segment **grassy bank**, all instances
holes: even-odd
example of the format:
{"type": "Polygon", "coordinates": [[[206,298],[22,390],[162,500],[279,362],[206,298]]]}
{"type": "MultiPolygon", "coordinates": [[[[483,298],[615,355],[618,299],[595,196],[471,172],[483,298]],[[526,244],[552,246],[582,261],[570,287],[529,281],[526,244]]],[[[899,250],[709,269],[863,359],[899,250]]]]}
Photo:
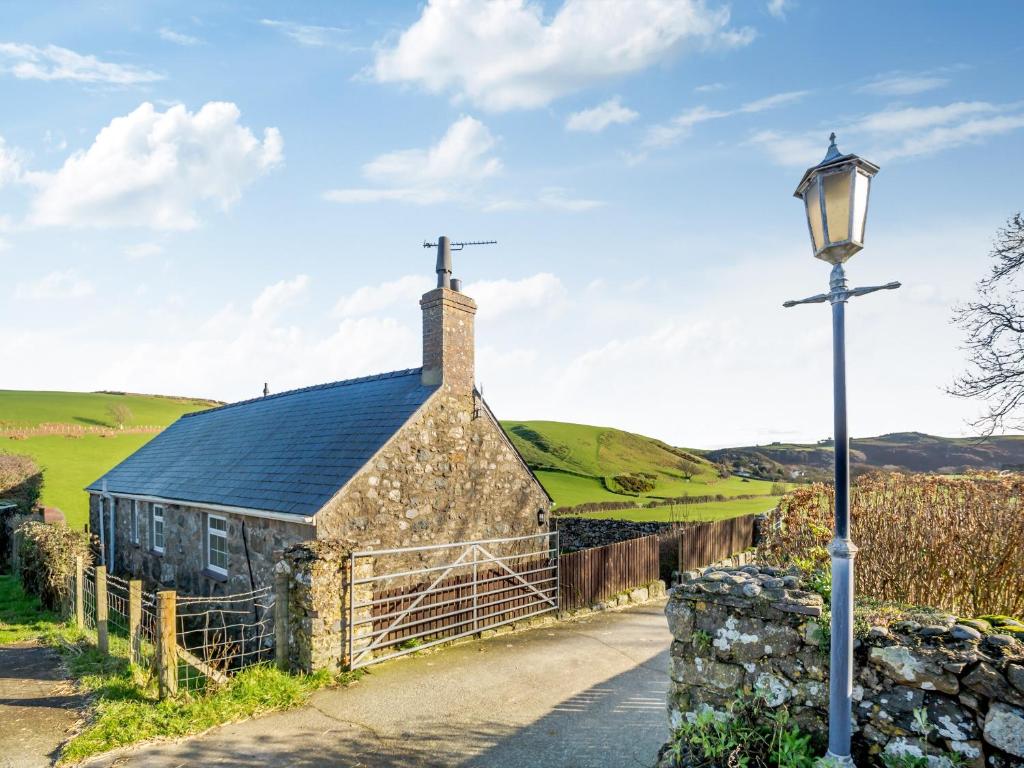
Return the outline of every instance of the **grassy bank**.
{"type": "Polygon", "coordinates": [[[59,764],[75,763],[97,754],[145,740],[184,737],[220,725],[303,704],[313,691],[329,685],[354,682],[360,673],[349,673],[338,677],[325,673],[310,675],[286,675],[269,666],[252,667],[231,678],[228,684],[204,693],[191,694],[160,700],[152,676],[128,662],[127,640],[115,636],[111,638],[111,655],[100,654],[96,649],[94,633],[80,630],[41,608],[37,600],[25,594],[16,580],[9,576],[0,576],[0,645],[35,639],[56,649],[61,655],[68,672],[82,691],[90,695],[91,705],[87,725],[62,748],[59,764]]]}
{"type": "Polygon", "coordinates": [[[47,506],[54,506],[62,510],[70,526],[80,529],[88,520],[88,497],[83,488],[153,438],[154,434],[119,434],[113,436],[89,435],[70,437],[59,435],[37,436],[15,441],[0,439],[0,447],[6,451],[28,455],[35,459],[44,473],[42,503],[47,506]]]}
{"type": "Polygon", "coordinates": [[[781,497],[775,496],[765,496],[749,499],[732,499],[727,501],[680,505],[652,508],[639,508],[585,513],[578,515],[582,517],[625,520],[635,522],[678,522],[682,521],[699,522],[720,520],[769,511],[775,507],[781,497]]]}

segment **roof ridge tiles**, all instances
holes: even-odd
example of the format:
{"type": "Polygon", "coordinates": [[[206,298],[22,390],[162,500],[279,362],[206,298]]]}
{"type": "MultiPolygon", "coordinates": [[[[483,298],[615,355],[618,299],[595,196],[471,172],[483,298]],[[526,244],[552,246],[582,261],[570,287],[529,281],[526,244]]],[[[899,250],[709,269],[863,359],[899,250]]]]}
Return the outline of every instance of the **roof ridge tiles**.
{"type": "Polygon", "coordinates": [[[376,380],[381,380],[406,376],[419,375],[422,371],[422,367],[398,370],[304,387],[226,404],[212,408],[183,414],[181,418],[187,418],[204,415],[248,404],[270,400],[312,391],[358,384],[376,380]]]}

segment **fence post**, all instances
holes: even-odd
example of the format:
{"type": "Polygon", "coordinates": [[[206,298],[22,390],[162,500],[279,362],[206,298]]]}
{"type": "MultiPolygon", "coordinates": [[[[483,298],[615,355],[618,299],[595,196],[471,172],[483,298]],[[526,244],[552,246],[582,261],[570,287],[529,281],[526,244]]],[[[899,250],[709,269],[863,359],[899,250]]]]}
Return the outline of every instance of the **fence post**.
{"type": "Polygon", "coordinates": [[[84,555],[77,555],[75,569],[75,616],[76,626],[80,629],[84,628],[84,555]]]}
{"type": "Polygon", "coordinates": [[[290,572],[283,567],[275,569],[274,589],[275,593],[274,614],[275,646],[275,654],[277,667],[283,671],[289,671],[289,612],[288,605],[290,572]]]}
{"type": "Polygon", "coordinates": [[[130,579],[129,583],[128,598],[128,625],[131,659],[134,663],[141,655],[141,614],[142,582],[138,579],[130,579]]]}
{"type": "Polygon", "coordinates": [[[97,646],[100,652],[109,653],[108,618],[107,577],[107,566],[100,565],[95,568],[95,603],[97,634],[97,646]]]}
{"type": "Polygon", "coordinates": [[[176,627],[176,592],[171,589],[157,592],[157,624],[158,628],[157,661],[159,688],[161,698],[176,694],[178,689],[176,627]]]}
{"type": "Polygon", "coordinates": [[[20,554],[22,534],[21,529],[16,529],[12,532],[11,543],[11,554],[10,558],[11,562],[12,575],[16,578],[20,577],[21,569],[20,554]]]}

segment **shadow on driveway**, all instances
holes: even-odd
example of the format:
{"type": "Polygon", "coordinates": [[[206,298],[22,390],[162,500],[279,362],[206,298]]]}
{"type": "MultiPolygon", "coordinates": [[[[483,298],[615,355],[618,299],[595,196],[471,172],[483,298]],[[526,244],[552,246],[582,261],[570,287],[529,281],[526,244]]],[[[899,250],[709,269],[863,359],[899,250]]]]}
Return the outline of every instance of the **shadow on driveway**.
{"type": "Polygon", "coordinates": [[[180,766],[257,766],[401,768],[607,768],[653,766],[658,749],[668,736],[665,702],[668,680],[668,647],[670,638],[660,603],[461,645],[373,667],[365,679],[351,687],[317,693],[307,707],[221,728],[186,742],[147,745],[135,751],[113,753],[89,764],[176,768],[180,766]]]}

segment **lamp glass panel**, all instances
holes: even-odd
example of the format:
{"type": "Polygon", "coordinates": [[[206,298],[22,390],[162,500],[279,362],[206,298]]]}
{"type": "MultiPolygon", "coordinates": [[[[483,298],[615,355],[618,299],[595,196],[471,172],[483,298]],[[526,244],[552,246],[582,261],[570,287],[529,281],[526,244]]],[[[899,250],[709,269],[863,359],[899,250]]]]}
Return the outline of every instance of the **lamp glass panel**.
{"type": "Polygon", "coordinates": [[[826,174],[821,181],[824,186],[824,206],[827,219],[828,237],[830,244],[850,239],[850,208],[851,192],[850,188],[854,174],[851,169],[841,172],[826,174]]]}
{"type": "Polygon", "coordinates": [[[812,238],[812,242],[815,254],[825,246],[819,191],[819,179],[815,178],[808,186],[804,194],[805,205],[812,238]]]}
{"type": "Polygon", "coordinates": [[[854,192],[853,199],[854,205],[852,218],[853,234],[852,239],[859,243],[863,243],[866,221],[870,177],[858,169],[854,175],[854,192]]]}

